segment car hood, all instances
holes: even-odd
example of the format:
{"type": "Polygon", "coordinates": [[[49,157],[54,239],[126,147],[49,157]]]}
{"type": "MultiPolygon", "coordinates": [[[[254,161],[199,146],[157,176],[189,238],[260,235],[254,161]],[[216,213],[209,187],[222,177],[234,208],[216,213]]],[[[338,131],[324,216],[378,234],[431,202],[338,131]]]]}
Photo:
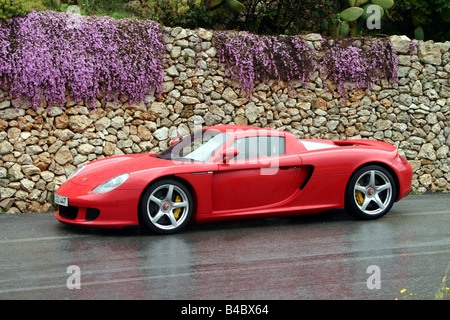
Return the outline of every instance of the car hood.
{"type": "Polygon", "coordinates": [[[125,155],[117,156],[96,160],[89,163],[78,173],[72,178],[69,180],[73,183],[81,185],[85,185],[96,186],[112,178],[125,173],[131,174],[134,172],[151,169],[156,170],[175,165],[172,161],[163,159],[156,158],[150,154],[134,154],[132,155],[125,155]]]}

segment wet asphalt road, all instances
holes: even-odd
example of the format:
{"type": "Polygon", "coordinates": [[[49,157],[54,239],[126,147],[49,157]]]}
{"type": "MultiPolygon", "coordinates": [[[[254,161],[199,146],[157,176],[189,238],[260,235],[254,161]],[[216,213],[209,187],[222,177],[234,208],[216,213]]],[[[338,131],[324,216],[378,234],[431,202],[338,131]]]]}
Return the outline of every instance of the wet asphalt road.
{"type": "Polygon", "coordinates": [[[55,220],[52,213],[0,216],[0,299],[186,299],[190,300],[255,299],[271,300],[326,299],[379,299],[392,300],[403,296],[400,292],[404,287],[418,299],[434,299],[434,294],[440,286],[450,261],[450,194],[429,194],[425,195],[411,195],[395,205],[388,215],[376,221],[357,221],[348,217],[343,210],[329,211],[316,216],[257,220],[208,224],[191,226],[181,234],[166,236],[143,235],[136,229],[114,231],[80,229],[61,224],[55,220]],[[80,289],[69,289],[68,284],[75,287],[79,279],[80,289]]]}

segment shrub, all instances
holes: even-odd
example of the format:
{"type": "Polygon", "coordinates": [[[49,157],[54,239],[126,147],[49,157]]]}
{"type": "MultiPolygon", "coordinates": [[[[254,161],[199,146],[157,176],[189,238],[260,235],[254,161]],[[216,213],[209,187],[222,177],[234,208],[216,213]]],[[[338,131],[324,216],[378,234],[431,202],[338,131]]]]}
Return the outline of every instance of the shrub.
{"type": "Polygon", "coordinates": [[[31,12],[33,8],[31,3],[29,2],[31,1],[21,0],[0,0],[0,21],[7,21],[12,18],[17,17],[24,17],[27,13],[31,12]]]}
{"type": "Polygon", "coordinates": [[[34,109],[46,103],[50,106],[64,104],[66,97],[66,89],[71,100],[92,104],[97,96],[104,95],[108,99],[116,99],[121,95],[126,95],[131,102],[141,101],[145,94],[155,92],[160,95],[162,88],[165,45],[159,23],[150,20],[142,21],[131,19],[116,20],[108,17],[88,17],[70,13],[60,13],[47,11],[29,13],[25,18],[15,18],[0,24],[0,85],[9,89],[10,96],[30,102],[34,109]]]}
{"type": "Polygon", "coordinates": [[[316,68],[311,51],[304,43],[299,36],[260,36],[253,34],[245,32],[216,32],[214,36],[214,44],[218,52],[219,61],[226,64],[232,80],[237,81],[242,84],[242,88],[249,96],[252,91],[254,83],[257,81],[263,82],[269,79],[275,79],[287,82],[294,80],[300,80],[304,83],[316,68]]]}
{"type": "MultiPolygon", "coordinates": [[[[299,36],[270,36],[256,35],[246,32],[217,32],[214,37],[214,44],[218,52],[219,62],[224,63],[232,79],[242,84],[242,89],[250,95],[256,81],[262,82],[272,79],[288,82],[295,80],[306,82],[312,73],[316,70],[320,71],[323,81],[329,80],[340,94],[346,98],[346,89],[368,89],[381,80],[397,82],[398,59],[394,48],[388,39],[355,38],[347,39],[322,39],[322,58],[317,61],[313,52],[299,36]],[[355,40],[362,44],[358,46],[354,45],[355,40]]],[[[332,89],[330,85],[327,89],[332,89]]]]}
{"type": "Polygon", "coordinates": [[[361,42],[361,47],[354,46],[356,37],[351,39],[335,39],[331,41],[324,39],[322,42],[324,53],[321,63],[322,67],[321,69],[323,80],[329,79],[337,88],[338,92],[345,97],[346,95],[345,89],[370,89],[371,85],[375,84],[382,80],[398,82],[398,78],[397,74],[398,62],[397,54],[390,41],[385,39],[358,38],[356,41],[361,42]]]}

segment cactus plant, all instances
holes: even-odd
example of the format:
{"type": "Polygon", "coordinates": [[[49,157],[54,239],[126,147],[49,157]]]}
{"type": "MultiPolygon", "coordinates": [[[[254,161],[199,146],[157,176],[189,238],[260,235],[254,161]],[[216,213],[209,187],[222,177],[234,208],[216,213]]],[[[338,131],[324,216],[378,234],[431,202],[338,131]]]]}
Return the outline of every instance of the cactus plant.
{"type": "Polygon", "coordinates": [[[362,8],[358,7],[349,7],[340,13],[340,17],[343,21],[347,21],[348,22],[357,20],[364,12],[364,11],[362,8]]]}
{"type": "Polygon", "coordinates": [[[239,12],[241,12],[245,10],[245,6],[240,2],[236,0],[207,0],[205,3],[208,10],[212,12],[216,10],[223,9],[230,11],[239,12]]]}
{"type": "Polygon", "coordinates": [[[394,3],[394,1],[392,0],[372,0],[372,3],[377,5],[386,10],[387,10],[393,7],[394,3]]]}
{"type": "Polygon", "coordinates": [[[415,29],[414,34],[415,39],[420,40],[424,40],[425,36],[424,34],[424,30],[420,27],[419,27],[415,29]]]}
{"type": "MultiPolygon", "coordinates": [[[[369,0],[347,0],[349,7],[342,11],[339,15],[340,19],[344,21],[348,22],[351,36],[356,36],[357,30],[357,20],[362,17],[366,21],[371,15],[366,11],[369,5],[369,0]]],[[[370,0],[371,5],[377,5],[380,9],[381,14],[383,15],[385,10],[391,9],[394,4],[394,0],[370,0]]]]}

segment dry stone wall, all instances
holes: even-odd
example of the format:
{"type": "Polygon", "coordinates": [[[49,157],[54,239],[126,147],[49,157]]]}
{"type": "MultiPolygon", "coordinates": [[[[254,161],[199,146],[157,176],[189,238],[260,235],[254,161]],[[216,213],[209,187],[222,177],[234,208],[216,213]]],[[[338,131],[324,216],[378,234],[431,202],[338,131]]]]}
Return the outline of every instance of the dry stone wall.
{"type": "MultiPolygon", "coordinates": [[[[213,32],[204,29],[194,30],[166,28],[166,61],[162,97],[147,96],[144,102],[130,105],[125,96],[118,102],[110,102],[98,96],[95,109],[68,100],[64,108],[24,108],[18,100],[9,100],[8,92],[0,91],[0,212],[5,213],[51,211],[53,192],[77,166],[92,160],[115,155],[157,151],[166,148],[171,138],[191,132],[195,125],[238,124],[276,128],[293,132],[299,138],[353,139],[359,138],[382,140],[395,144],[414,169],[413,188],[419,192],[432,191],[450,191],[450,162],[449,158],[450,136],[450,43],[414,42],[418,51],[411,51],[411,40],[403,36],[395,36],[390,38],[399,55],[399,83],[394,85],[385,83],[374,86],[370,91],[358,90],[350,92],[348,99],[343,99],[338,93],[326,91],[319,73],[314,73],[307,84],[295,83],[288,85],[274,81],[257,84],[250,98],[227,75],[225,67],[218,62],[217,53],[212,43],[213,32]]],[[[316,33],[304,36],[309,47],[319,50],[322,37],[316,33]]]]}

